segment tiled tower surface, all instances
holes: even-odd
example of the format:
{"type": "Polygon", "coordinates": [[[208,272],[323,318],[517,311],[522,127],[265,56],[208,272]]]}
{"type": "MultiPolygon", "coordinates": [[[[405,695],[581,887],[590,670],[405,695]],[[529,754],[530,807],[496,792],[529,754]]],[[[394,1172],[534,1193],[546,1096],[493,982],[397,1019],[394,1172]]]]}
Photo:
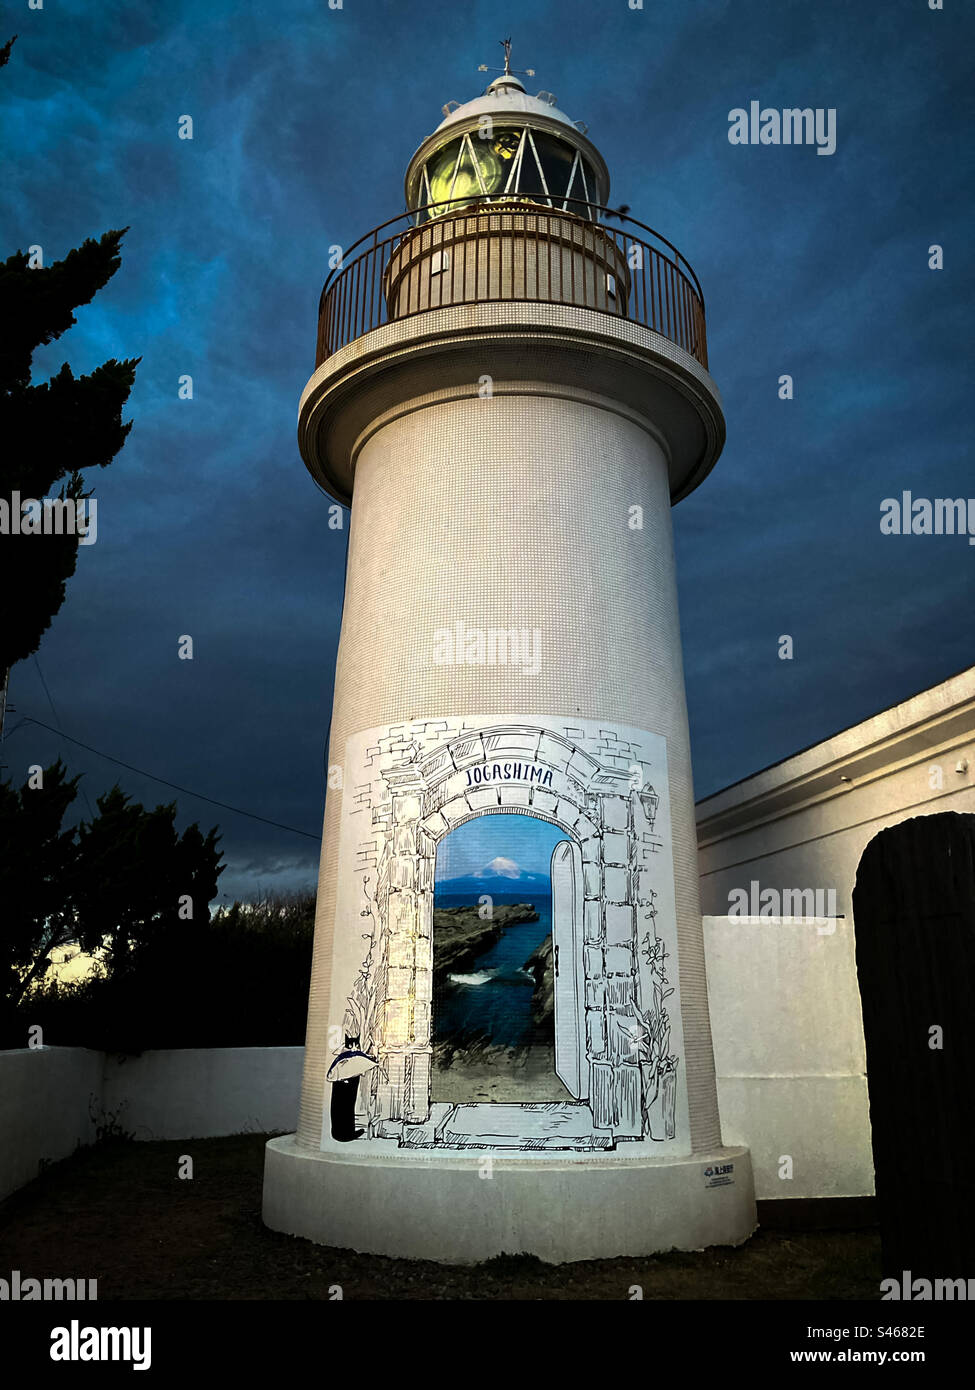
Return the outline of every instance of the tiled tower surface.
{"type": "MultiPolygon", "coordinates": [[[[435,392],[421,405],[414,399],[368,439],[356,463],[346,597],[338,659],[329,762],[340,764],[348,735],[377,725],[404,723],[424,714],[504,715],[542,709],[649,729],[667,738],[679,935],[679,964],[693,1148],[700,1151],[720,1142],[704,968],[691,771],[677,605],[668,472],[662,449],[649,429],[592,392],[548,394],[529,378],[533,354],[526,350],[519,380],[496,379],[493,398],[435,392]],[[541,634],[541,670],[534,676],[513,665],[435,665],[430,656],[433,634],[459,618],[475,628],[537,628],[541,634]],[[632,507],[642,508],[642,529],[627,526],[632,507]]],[[[319,1147],[327,1053],[338,843],[339,795],[329,795],[326,806],[299,1143],[319,1147]]],[[[489,347],[480,359],[485,373],[498,368],[489,347]]]]}

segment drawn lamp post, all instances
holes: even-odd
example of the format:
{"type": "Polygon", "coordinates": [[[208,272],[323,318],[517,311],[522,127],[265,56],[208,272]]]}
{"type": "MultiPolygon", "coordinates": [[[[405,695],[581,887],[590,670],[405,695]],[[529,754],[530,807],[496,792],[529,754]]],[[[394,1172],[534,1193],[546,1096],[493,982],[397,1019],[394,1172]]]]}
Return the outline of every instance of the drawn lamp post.
{"type": "Polygon", "coordinates": [[[756,1224],[748,1149],[722,1147],[707,1001],[692,788],[670,509],[704,480],[722,449],[725,422],[707,363],[703,296],[693,271],[674,246],[625,214],[608,212],[609,176],[600,152],[547,92],[528,96],[505,43],[505,68],[475,101],[451,105],[406,168],[407,213],[374,230],[346,251],[321,294],[316,368],[300,400],[299,445],[312,476],[351,512],[347,581],[332,714],[327,798],[299,1131],[267,1146],[264,1216],[271,1227],[363,1251],[464,1262],[516,1249],[558,1261],[741,1242],[756,1224]],[[431,1099],[436,847],[450,830],[476,816],[504,812],[541,817],[564,831],[551,860],[556,1070],[565,1098],[538,1104],[458,1104],[431,1099]]]}

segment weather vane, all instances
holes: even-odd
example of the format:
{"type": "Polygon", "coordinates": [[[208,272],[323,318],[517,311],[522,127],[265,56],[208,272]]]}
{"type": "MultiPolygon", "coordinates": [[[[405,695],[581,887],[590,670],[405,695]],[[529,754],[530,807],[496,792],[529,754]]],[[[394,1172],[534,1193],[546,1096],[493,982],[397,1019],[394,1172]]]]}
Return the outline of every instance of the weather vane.
{"type": "Polygon", "coordinates": [[[478,71],[484,72],[493,71],[502,72],[506,76],[512,75],[519,76],[523,75],[532,77],[536,75],[534,69],[527,69],[520,72],[514,71],[510,68],[510,60],[512,41],[510,37],[500,41],[505,53],[505,64],[503,69],[492,69],[485,65],[479,65],[478,71]]]}

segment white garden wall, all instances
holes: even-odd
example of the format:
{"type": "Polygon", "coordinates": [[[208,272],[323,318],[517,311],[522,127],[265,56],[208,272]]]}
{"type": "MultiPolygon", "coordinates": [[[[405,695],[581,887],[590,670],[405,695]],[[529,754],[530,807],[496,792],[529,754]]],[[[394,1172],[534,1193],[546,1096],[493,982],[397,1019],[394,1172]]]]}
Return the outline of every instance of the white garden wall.
{"type": "Polygon", "coordinates": [[[120,1127],[138,1140],[152,1140],[215,1137],[238,1133],[293,1132],[297,1126],[303,1047],[260,1047],[164,1050],[150,1051],[123,1059],[108,1057],[105,1061],[102,1102],[105,1113],[116,1116],[120,1127]]]}
{"type": "MultiPolygon", "coordinates": [[[[814,926],[771,920],[757,924],[722,918],[704,919],[711,1016],[724,1143],[751,1147],[757,1198],[862,1196],[874,1192],[862,1036],[849,927],[840,921],[833,936],[819,936],[814,926]],[[792,1155],[794,1176],[790,1181],[778,1177],[781,1155],[792,1155]]],[[[295,1132],[304,1050],[298,1047],[163,1050],[122,1059],[72,1047],[0,1052],[0,1199],[36,1177],[43,1163],[56,1161],[96,1138],[96,1125],[112,1120],[138,1140],[203,1138],[246,1132],[295,1132]]]]}
{"type": "Polygon", "coordinates": [[[214,1137],[244,1132],[294,1132],[297,1122],[303,1047],[189,1049],[157,1051],[121,1059],[81,1048],[43,1048],[0,1052],[0,1199],[35,1178],[45,1163],[56,1161],[95,1139],[97,1126],[112,1120],[138,1140],[214,1137]]]}
{"type": "Polygon", "coordinates": [[[708,986],[723,1143],[746,1143],[751,1151],[757,1199],[866,1196],[875,1192],[863,1034],[851,921],[842,919],[816,923],[797,919],[704,917],[708,986]]]}
{"type": "Polygon", "coordinates": [[[43,1164],[66,1157],[79,1146],[93,1142],[102,1085],[103,1057],[102,1053],[78,1048],[41,1048],[0,1051],[0,1199],[35,1178],[43,1164]]]}

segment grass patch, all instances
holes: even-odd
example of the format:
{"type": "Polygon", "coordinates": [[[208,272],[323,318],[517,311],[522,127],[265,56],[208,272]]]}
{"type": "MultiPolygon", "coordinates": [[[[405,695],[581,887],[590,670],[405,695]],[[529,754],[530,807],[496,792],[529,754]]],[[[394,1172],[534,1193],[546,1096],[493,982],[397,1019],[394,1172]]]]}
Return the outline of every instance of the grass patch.
{"type": "Polygon", "coordinates": [[[126,1299],[257,1300],[328,1300],[337,1284],[347,1300],[626,1300],[630,1286],[640,1284],[645,1299],[680,1300],[706,1299],[838,1300],[879,1298],[880,1252],[877,1231],[761,1231],[740,1248],[714,1247],[699,1253],[671,1253],[644,1259],[624,1258],[551,1266],[527,1254],[507,1253],[473,1267],[356,1254],[269,1231],[260,1220],[265,1135],[244,1135],[231,1138],[144,1143],[111,1138],[46,1168],[37,1180],[0,1203],[0,1243],[5,1271],[20,1269],[22,1276],[97,1278],[99,1301],[126,1299]],[[193,1158],[194,1178],[181,1181],[177,1175],[182,1155],[193,1158]]]}

